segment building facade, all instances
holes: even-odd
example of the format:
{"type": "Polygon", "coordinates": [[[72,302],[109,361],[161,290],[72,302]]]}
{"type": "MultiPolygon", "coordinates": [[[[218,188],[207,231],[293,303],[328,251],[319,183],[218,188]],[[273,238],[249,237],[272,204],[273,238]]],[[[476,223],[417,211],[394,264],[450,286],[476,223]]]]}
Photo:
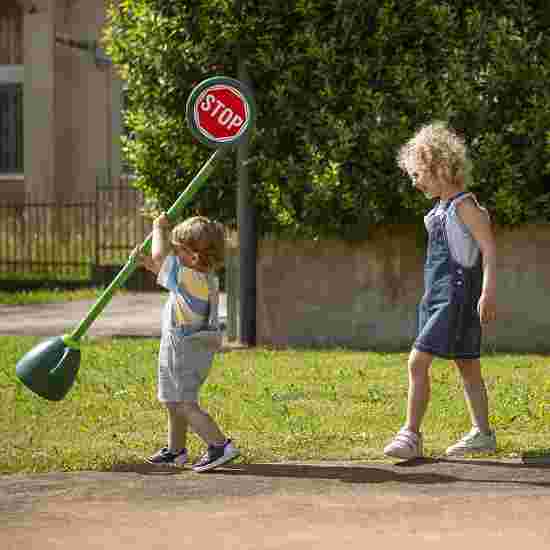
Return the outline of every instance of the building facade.
{"type": "Polygon", "coordinates": [[[84,199],[94,193],[97,184],[107,185],[118,181],[120,174],[121,95],[122,84],[101,46],[101,38],[107,15],[105,0],[3,0],[0,4],[0,200],[14,202],[72,202],[84,199]]]}

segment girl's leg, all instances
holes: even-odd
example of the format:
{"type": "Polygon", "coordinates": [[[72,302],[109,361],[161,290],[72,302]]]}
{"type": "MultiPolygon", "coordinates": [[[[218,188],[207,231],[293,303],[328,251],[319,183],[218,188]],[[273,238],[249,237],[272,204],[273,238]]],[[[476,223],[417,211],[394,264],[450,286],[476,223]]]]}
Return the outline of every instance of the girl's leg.
{"type": "Polygon", "coordinates": [[[470,453],[494,453],[497,447],[495,434],[489,426],[488,413],[488,402],[486,388],[481,373],[481,368],[479,359],[474,360],[455,360],[463,381],[465,398],[470,413],[473,429],[456,443],[447,448],[446,452],[447,456],[463,456],[470,453]]]}
{"type": "Polygon", "coordinates": [[[226,438],[217,425],[207,412],[201,409],[196,401],[184,401],[179,404],[181,412],[184,414],[189,426],[209,445],[222,445],[226,442],[226,438]]]}
{"type": "Polygon", "coordinates": [[[430,397],[430,386],[429,369],[434,357],[429,353],[413,349],[410,354],[408,363],[409,383],[407,410],[407,416],[405,428],[415,433],[420,433],[420,427],[426,411],[430,397]]]}
{"type": "Polygon", "coordinates": [[[406,423],[389,444],[384,449],[384,455],[402,459],[415,459],[423,456],[423,439],[420,432],[420,428],[430,397],[430,391],[429,368],[433,358],[431,354],[414,349],[410,353],[408,364],[409,385],[406,423]]]}
{"type": "Polygon", "coordinates": [[[478,428],[482,433],[487,434],[491,433],[488,416],[488,399],[485,384],[481,372],[481,365],[479,359],[468,360],[462,359],[456,359],[455,363],[460,373],[463,383],[465,397],[471,418],[472,426],[478,428]]]}
{"type": "Polygon", "coordinates": [[[170,402],[166,404],[168,416],[168,431],[167,444],[169,451],[174,452],[174,453],[186,448],[187,440],[188,422],[180,407],[180,403],[174,402],[170,402]]]}

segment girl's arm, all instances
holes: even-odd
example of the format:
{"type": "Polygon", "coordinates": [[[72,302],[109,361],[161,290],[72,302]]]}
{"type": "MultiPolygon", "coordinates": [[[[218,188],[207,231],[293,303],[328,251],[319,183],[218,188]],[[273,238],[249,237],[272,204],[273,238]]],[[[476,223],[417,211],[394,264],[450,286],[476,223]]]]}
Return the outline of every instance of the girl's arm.
{"type": "Polygon", "coordinates": [[[165,259],[170,253],[170,244],[168,240],[168,231],[170,224],[168,219],[164,213],[154,220],[153,225],[153,231],[151,255],[152,261],[158,273],[165,259]]]}
{"type": "Polygon", "coordinates": [[[496,319],[496,243],[489,219],[485,212],[479,208],[475,202],[471,200],[466,200],[457,205],[457,212],[464,223],[468,228],[479,245],[482,254],[483,262],[483,283],[481,296],[478,305],[478,312],[482,323],[487,323],[496,319]]]}

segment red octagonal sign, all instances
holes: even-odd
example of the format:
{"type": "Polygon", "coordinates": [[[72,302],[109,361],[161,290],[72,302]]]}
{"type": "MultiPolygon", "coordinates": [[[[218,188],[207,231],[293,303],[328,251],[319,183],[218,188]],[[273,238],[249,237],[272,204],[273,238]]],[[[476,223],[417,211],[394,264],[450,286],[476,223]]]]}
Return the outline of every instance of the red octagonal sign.
{"type": "Polygon", "coordinates": [[[196,127],[205,137],[220,143],[236,140],[247,128],[250,115],[247,101],[238,89],[225,84],[218,84],[207,88],[197,97],[194,106],[194,119],[196,127]]]}

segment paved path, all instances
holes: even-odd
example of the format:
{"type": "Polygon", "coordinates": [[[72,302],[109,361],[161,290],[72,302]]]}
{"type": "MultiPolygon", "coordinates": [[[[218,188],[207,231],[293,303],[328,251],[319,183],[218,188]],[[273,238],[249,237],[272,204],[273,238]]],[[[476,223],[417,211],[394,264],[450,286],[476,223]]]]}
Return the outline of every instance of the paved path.
{"type": "MultiPolygon", "coordinates": [[[[255,550],[333,550],[361,548],[405,549],[515,549],[544,550],[550,549],[550,464],[481,460],[431,461],[404,463],[240,464],[201,475],[185,470],[156,470],[142,464],[118,464],[109,472],[83,472],[20,476],[0,476],[0,548],[4,550],[124,550],[146,550],[176,548],[255,550]]],[[[89,336],[159,336],[159,309],[164,298],[159,293],[118,294],[89,329],[89,336]]],[[[29,334],[53,337],[73,329],[89,310],[93,300],[67,304],[15,307],[0,306],[0,334],[29,334]]]]}
{"type": "MultiPolygon", "coordinates": [[[[154,292],[128,293],[115,294],[110,302],[92,324],[86,334],[93,337],[118,336],[130,336],[159,337],[161,308],[166,298],[166,294],[154,292]]],[[[17,335],[56,336],[72,331],[88,313],[96,300],[83,300],[63,303],[16,306],[0,306],[0,335],[17,335]]],[[[219,316],[221,321],[226,321],[226,297],[223,293],[220,298],[219,316]]]]}
{"type": "Polygon", "coordinates": [[[326,550],[380,547],[386,549],[402,548],[417,549],[514,549],[547,550],[550,544],[550,471],[548,467],[489,461],[432,461],[406,465],[372,464],[267,464],[237,465],[200,475],[187,470],[154,470],[141,465],[119,465],[111,472],[89,472],[0,477],[0,547],[6,550],[49,549],[61,550],[118,549],[141,550],[180,548],[259,550],[264,549],[297,550],[309,549],[326,550]]]}

